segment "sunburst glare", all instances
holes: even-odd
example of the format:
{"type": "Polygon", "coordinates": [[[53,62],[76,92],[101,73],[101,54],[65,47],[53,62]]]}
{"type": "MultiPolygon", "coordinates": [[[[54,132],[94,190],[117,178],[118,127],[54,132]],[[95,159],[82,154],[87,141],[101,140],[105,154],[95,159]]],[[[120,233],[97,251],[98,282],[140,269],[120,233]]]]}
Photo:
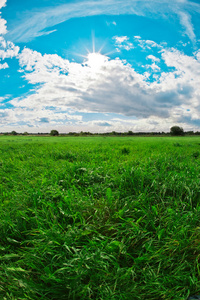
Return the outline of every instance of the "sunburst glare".
{"type": "Polygon", "coordinates": [[[89,51],[88,48],[85,47],[86,51],[87,51],[87,55],[83,55],[75,53],[76,55],[84,58],[84,60],[83,65],[91,68],[92,71],[98,71],[107,61],[108,63],[109,58],[107,55],[116,51],[112,51],[110,52],[105,54],[101,54],[102,49],[105,47],[105,41],[104,43],[98,51],[96,51],[95,46],[95,39],[94,32],[92,32],[92,52],[89,51]]]}
{"type": "Polygon", "coordinates": [[[87,56],[87,61],[85,63],[86,65],[95,70],[99,70],[108,60],[108,57],[97,52],[92,52],[94,53],[89,53],[87,56]]]}

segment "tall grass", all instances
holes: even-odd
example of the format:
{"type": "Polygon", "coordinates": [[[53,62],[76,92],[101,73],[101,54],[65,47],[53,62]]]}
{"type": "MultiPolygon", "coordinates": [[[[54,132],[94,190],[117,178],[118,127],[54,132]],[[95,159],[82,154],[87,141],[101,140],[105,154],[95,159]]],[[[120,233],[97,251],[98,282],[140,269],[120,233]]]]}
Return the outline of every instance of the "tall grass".
{"type": "Polygon", "coordinates": [[[92,137],[83,138],[45,137],[18,137],[0,137],[0,239],[0,299],[36,299],[51,300],[73,299],[77,300],[92,299],[114,300],[143,299],[186,299],[190,295],[200,292],[200,269],[199,265],[200,253],[200,141],[198,137],[165,138],[114,138],[92,137]]]}

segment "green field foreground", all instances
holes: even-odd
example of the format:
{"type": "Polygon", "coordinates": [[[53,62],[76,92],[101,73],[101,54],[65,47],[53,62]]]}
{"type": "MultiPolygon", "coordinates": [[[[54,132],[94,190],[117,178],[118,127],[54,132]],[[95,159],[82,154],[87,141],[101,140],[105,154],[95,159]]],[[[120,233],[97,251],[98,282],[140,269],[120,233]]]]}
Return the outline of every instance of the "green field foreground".
{"type": "Polygon", "coordinates": [[[74,299],[117,300],[138,300],[161,299],[186,300],[189,295],[200,294],[200,137],[66,137],[0,136],[0,143],[0,299],[7,300],[37,299],[50,300],[74,299]]]}

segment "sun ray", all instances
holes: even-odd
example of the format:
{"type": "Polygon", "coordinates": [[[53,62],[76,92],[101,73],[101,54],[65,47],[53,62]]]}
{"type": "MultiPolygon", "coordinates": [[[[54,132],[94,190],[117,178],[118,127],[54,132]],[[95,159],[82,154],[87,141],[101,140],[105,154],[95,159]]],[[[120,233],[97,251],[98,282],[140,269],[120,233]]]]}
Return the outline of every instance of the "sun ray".
{"type": "Polygon", "coordinates": [[[93,30],[92,35],[92,45],[93,53],[95,53],[95,35],[93,30]]]}
{"type": "Polygon", "coordinates": [[[89,53],[92,53],[87,49],[89,48],[84,47],[87,53],[86,55],[81,54],[79,53],[73,52],[74,55],[88,59],[87,58],[89,53]]]}
{"type": "Polygon", "coordinates": [[[85,47],[84,48],[86,49],[87,53],[90,53],[89,49],[85,47]]]}
{"type": "Polygon", "coordinates": [[[108,55],[118,52],[116,50],[112,50],[112,51],[105,53],[105,56],[109,56],[108,55]]]}
{"type": "Polygon", "coordinates": [[[87,55],[83,55],[78,53],[72,53],[75,55],[80,57],[87,58],[87,55]]]}
{"type": "Polygon", "coordinates": [[[106,44],[106,43],[105,41],[99,50],[98,53],[102,53],[101,52],[105,46],[106,44]]]}

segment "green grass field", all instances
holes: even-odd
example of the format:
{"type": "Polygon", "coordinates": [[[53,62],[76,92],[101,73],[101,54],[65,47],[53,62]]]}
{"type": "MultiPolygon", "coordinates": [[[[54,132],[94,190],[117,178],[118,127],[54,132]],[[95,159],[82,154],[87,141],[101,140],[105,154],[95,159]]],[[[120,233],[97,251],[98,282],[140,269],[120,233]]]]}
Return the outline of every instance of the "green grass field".
{"type": "Polygon", "coordinates": [[[200,293],[200,137],[121,137],[64,137],[0,136],[0,261],[0,299],[7,300],[37,299],[50,300],[74,299],[79,300],[91,299],[98,300],[138,300],[161,299],[186,300],[189,295],[200,293]]]}

